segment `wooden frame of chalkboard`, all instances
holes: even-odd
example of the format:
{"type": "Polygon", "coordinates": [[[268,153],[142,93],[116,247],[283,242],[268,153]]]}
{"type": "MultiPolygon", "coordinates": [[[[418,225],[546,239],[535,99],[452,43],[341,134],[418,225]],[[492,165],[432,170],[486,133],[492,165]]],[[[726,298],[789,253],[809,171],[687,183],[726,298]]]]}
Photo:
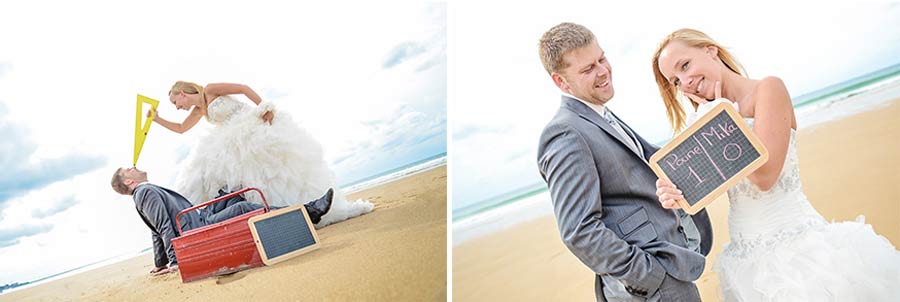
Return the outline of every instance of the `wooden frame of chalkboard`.
{"type": "Polygon", "coordinates": [[[304,206],[300,204],[276,210],[263,214],[252,217],[248,221],[253,238],[258,250],[264,264],[268,266],[278,263],[291,258],[314,250],[318,248],[320,242],[315,229],[304,206]],[[260,221],[300,211],[302,214],[307,227],[312,236],[314,243],[310,245],[284,254],[271,257],[268,255],[260,238],[256,224],[260,221]]]}
{"type": "Polygon", "coordinates": [[[679,205],[689,214],[696,214],[739,181],[764,164],[768,159],[768,151],[755,134],[729,102],[721,102],[650,157],[649,166],[659,177],[676,185],[686,198],[678,200],[679,205]],[[721,143],[728,142],[722,149],[722,154],[710,154],[716,139],[721,143]],[[713,157],[747,164],[734,166],[718,167],[721,163],[730,164],[721,160],[717,162],[713,157]],[[675,176],[675,172],[683,164],[688,168],[678,172],[677,180],[673,181],[671,177],[675,176]],[[706,164],[716,169],[702,169],[699,174],[693,167],[707,168],[706,164]],[[708,180],[714,180],[698,189],[703,182],[708,180]],[[660,164],[665,158],[668,169],[660,164]],[[744,150],[742,146],[752,146],[752,150],[744,150]],[[744,137],[734,136],[738,131],[744,137]],[[683,152],[682,156],[678,157],[677,151],[683,152]],[[732,176],[726,176],[723,169],[732,176]],[[700,174],[706,173],[705,180],[700,174]],[[689,194],[693,200],[687,201],[689,194]],[[701,142],[706,141],[708,148],[701,142]],[[689,186],[692,182],[696,186],[689,186]]]}

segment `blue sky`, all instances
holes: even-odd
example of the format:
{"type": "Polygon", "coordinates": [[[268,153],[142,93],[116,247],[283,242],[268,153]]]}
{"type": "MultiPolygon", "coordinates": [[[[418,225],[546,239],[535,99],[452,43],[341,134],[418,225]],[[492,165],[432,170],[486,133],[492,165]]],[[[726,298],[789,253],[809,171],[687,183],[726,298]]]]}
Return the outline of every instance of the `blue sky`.
{"type": "MultiPolygon", "coordinates": [[[[137,251],[150,245],[150,233],[136,214],[130,198],[113,193],[108,183],[114,169],[132,164],[135,95],[139,93],[160,100],[160,115],[170,120],[181,120],[188,114],[169,105],[166,94],[173,81],[186,80],[200,83],[231,82],[247,84],[314,135],[322,144],[341,184],[447,151],[447,97],[446,4],[440,3],[389,6],[359,3],[353,6],[324,4],[283,6],[277,1],[230,6],[214,2],[125,4],[113,1],[90,1],[75,3],[62,2],[1,5],[0,28],[13,29],[0,32],[4,45],[0,58],[0,168],[0,284],[27,281],[103,259],[137,251]]],[[[198,126],[182,136],[155,125],[150,129],[138,166],[150,172],[151,182],[172,187],[176,173],[196,140],[212,127],[202,120],[198,126]]]]}
{"type": "Polygon", "coordinates": [[[616,95],[607,105],[649,141],[663,141],[671,136],[650,65],[652,55],[658,42],[667,34],[679,28],[688,27],[704,31],[733,52],[754,79],[774,74],[784,80],[793,97],[900,62],[900,7],[897,3],[837,4],[830,2],[801,3],[775,2],[708,2],[688,1],[627,4],[623,1],[564,2],[517,4],[514,9],[502,3],[453,3],[449,7],[449,89],[451,128],[452,209],[462,208],[517,189],[542,182],[536,164],[536,151],[539,134],[558,109],[560,92],[543,69],[537,53],[537,41],[547,29],[564,21],[580,23],[593,31],[611,64],[616,95]]]}

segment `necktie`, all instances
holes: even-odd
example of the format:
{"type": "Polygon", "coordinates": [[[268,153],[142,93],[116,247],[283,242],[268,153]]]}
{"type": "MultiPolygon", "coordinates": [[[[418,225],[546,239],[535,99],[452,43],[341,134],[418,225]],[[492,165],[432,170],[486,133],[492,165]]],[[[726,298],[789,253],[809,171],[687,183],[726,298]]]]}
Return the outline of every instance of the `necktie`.
{"type": "Polygon", "coordinates": [[[612,114],[610,110],[604,108],[605,112],[604,117],[610,124],[624,139],[629,148],[643,159],[643,156],[641,151],[637,145],[637,142],[635,138],[623,128],[617,120],[612,114]]]}

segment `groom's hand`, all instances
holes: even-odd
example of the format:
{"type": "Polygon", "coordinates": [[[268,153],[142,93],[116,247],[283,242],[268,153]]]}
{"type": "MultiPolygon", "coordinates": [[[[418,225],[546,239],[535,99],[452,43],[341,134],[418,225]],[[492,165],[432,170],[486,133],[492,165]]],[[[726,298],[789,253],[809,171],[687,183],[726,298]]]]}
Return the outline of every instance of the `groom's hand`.
{"type": "Polygon", "coordinates": [[[681,191],[676,188],[672,183],[662,179],[658,179],[656,183],[657,188],[656,193],[661,204],[663,208],[670,209],[676,209],[680,207],[677,200],[683,200],[684,198],[681,191]]]}

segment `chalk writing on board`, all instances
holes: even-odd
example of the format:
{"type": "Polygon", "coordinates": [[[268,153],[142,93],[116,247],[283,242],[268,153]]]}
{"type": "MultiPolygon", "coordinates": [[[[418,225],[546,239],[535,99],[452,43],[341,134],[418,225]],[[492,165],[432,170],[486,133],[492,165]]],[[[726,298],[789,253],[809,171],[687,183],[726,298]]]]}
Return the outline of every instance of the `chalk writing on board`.
{"type": "Polygon", "coordinates": [[[767,153],[763,145],[730,105],[724,103],[718,105],[652,156],[650,161],[651,167],[660,177],[668,180],[681,190],[685,198],[683,206],[690,213],[694,213],[706,205],[740,179],[752,172],[767,160],[767,153]]]}

